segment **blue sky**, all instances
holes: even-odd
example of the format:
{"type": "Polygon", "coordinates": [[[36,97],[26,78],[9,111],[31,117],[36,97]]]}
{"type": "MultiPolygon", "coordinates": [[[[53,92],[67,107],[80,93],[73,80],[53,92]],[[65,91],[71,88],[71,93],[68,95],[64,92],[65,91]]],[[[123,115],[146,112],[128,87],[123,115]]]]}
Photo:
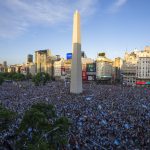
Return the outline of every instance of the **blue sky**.
{"type": "Polygon", "coordinates": [[[33,54],[34,56],[34,51],[38,49],[51,49],[53,55],[59,54],[63,57],[65,57],[67,52],[72,52],[72,26],[73,14],[76,9],[78,9],[81,15],[81,29],[82,49],[86,52],[87,56],[92,58],[96,58],[98,52],[105,52],[108,57],[112,59],[119,56],[123,57],[126,50],[130,51],[134,49],[134,48],[143,49],[145,45],[150,45],[150,0],[7,0],[3,1],[1,0],[0,5],[0,63],[7,59],[8,64],[22,63],[26,61],[27,54],[33,54]]]}

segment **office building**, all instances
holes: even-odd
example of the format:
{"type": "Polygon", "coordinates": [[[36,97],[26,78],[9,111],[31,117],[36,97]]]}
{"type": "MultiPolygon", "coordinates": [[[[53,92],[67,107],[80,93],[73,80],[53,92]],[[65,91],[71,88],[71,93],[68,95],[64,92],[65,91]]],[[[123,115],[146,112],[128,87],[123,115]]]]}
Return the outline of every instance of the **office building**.
{"type": "Polygon", "coordinates": [[[112,60],[108,59],[105,55],[105,53],[99,53],[97,58],[96,61],[96,80],[102,83],[111,83],[112,81],[112,77],[113,71],[112,73],[113,69],[113,64],[112,60]]]}
{"type": "Polygon", "coordinates": [[[52,58],[51,53],[49,49],[45,49],[47,50],[41,50],[35,51],[35,61],[36,69],[36,73],[43,72],[49,73],[49,75],[52,75],[52,58]]]}

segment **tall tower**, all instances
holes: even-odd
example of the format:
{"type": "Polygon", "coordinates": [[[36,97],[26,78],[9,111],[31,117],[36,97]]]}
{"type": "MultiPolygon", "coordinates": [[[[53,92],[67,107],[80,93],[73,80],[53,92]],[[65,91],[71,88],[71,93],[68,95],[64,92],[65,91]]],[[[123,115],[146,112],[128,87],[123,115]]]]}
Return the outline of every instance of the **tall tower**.
{"type": "Polygon", "coordinates": [[[80,15],[78,11],[77,10],[74,14],[73,25],[73,52],[72,56],[71,73],[71,79],[70,92],[73,93],[78,94],[82,93],[82,73],[81,56],[81,44],[80,27],[80,15]]]}

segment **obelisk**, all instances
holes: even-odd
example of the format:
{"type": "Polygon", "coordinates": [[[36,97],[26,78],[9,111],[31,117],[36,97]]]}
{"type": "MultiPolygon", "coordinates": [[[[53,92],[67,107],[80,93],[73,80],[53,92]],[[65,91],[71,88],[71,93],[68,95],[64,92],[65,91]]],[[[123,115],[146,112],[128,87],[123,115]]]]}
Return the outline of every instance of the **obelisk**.
{"type": "Polygon", "coordinates": [[[71,78],[70,93],[78,94],[82,93],[82,73],[81,56],[81,43],[80,26],[80,15],[78,11],[77,10],[74,14],[73,25],[73,52],[72,56],[71,71],[71,78]]]}

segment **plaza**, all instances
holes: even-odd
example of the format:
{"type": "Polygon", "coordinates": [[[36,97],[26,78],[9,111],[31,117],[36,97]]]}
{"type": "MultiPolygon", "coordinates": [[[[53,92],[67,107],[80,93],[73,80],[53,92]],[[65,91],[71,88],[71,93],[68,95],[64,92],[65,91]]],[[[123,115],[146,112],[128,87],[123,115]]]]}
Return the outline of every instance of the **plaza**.
{"type": "MultiPolygon", "coordinates": [[[[34,104],[42,102],[48,104],[52,104],[55,106],[56,110],[58,116],[66,116],[70,120],[72,124],[69,130],[68,135],[68,144],[63,148],[69,150],[75,149],[74,150],[109,149],[148,149],[150,144],[150,89],[142,87],[123,87],[120,85],[106,85],[96,84],[95,82],[83,83],[83,94],[71,94],[69,88],[70,90],[70,85],[68,82],[65,87],[65,83],[60,81],[52,81],[48,83],[44,86],[35,86],[29,81],[22,81],[24,82],[12,83],[4,83],[0,88],[0,103],[5,107],[19,114],[14,124],[10,125],[9,130],[4,132],[0,134],[1,139],[5,140],[9,137],[11,137],[21,121],[22,118],[25,111],[30,108],[34,104]]],[[[11,140],[11,138],[7,141],[11,140]]]]}

